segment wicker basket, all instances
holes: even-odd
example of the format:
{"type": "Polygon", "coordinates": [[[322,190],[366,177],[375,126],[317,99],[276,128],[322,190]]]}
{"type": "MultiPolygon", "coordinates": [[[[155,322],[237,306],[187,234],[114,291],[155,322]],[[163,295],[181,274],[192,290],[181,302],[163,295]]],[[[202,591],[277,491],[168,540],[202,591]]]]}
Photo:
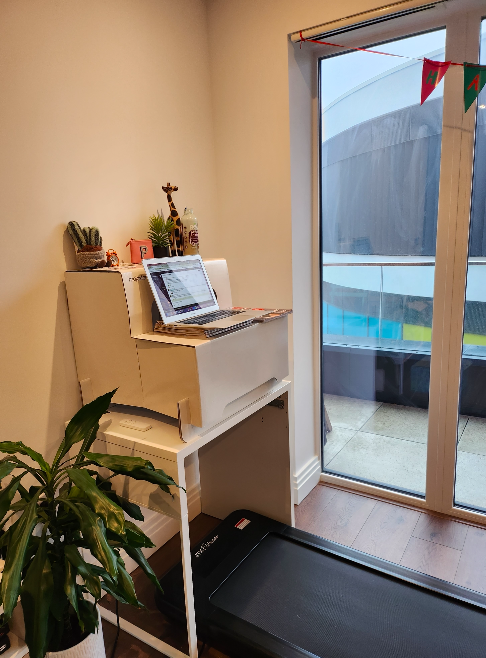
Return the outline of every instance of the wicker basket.
{"type": "Polygon", "coordinates": [[[100,267],[104,267],[106,264],[106,254],[104,249],[101,249],[97,251],[85,251],[87,252],[79,251],[76,253],[77,263],[81,269],[92,269],[100,267]]]}

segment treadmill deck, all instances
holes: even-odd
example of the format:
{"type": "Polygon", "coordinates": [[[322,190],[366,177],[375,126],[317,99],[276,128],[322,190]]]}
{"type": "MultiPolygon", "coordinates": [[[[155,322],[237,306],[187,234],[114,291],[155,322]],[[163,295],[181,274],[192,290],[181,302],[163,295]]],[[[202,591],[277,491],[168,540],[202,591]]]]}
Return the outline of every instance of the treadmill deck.
{"type": "MultiPolygon", "coordinates": [[[[486,651],[486,597],[442,581],[378,559],[289,527],[253,513],[241,510],[232,514],[193,550],[193,570],[198,634],[238,657],[263,656],[340,658],[485,658],[486,651]],[[241,525],[242,518],[251,522],[241,525]]],[[[166,595],[157,595],[157,605],[164,611],[183,618],[183,593],[176,594],[177,585],[182,589],[181,568],[179,564],[160,580],[166,595]]]]}

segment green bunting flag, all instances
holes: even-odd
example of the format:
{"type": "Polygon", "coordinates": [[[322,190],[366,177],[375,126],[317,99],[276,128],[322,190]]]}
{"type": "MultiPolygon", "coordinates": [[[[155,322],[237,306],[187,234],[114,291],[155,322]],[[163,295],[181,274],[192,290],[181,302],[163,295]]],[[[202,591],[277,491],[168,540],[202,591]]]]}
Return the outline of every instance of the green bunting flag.
{"type": "Polygon", "coordinates": [[[465,113],[468,110],[475,100],[486,83],[486,66],[481,66],[474,64],[464,62],[464,95],[465,113]]]}

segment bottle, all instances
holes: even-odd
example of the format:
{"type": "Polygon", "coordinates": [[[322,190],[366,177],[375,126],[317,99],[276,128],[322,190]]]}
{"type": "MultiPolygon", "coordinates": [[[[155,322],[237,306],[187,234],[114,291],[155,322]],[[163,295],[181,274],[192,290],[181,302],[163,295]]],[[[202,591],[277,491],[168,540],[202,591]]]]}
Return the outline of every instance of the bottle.
{"type": "Polygon", "coordinates": [[[184,214],[181,219],[183,236],[183,255],[195,255],[199,254],[198,224],[192,208],[185,208],[184,214]]]}

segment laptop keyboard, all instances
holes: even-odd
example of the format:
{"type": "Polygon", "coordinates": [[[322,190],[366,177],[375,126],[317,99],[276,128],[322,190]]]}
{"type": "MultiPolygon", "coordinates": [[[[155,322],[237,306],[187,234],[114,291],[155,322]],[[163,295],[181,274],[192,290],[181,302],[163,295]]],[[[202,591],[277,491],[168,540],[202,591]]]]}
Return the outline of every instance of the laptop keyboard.
{"type": "Polygon", "coordinates": [[[181,324],[202,325],[239,314],[242,311],[234,310],[228,310],[220,310],[203,315],[188,319],[179,321],[178,320],[177,324],[181,324]]]}

